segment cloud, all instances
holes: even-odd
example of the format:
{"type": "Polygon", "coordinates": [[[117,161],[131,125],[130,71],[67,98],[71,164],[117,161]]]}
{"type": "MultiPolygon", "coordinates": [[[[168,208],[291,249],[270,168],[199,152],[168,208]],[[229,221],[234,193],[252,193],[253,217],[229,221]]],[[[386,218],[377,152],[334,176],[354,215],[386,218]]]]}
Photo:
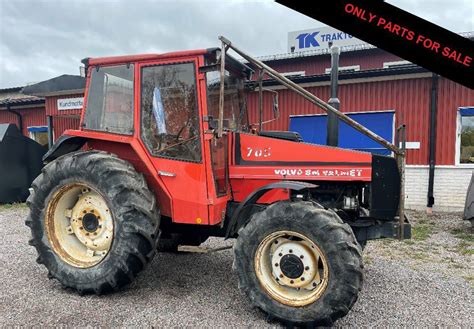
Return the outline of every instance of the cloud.
{"type": "MultiPolygon", "coordinates": [[[[78,75],[81,58],[143,53],[158,53],[178,50],[213,47],[218,45],[217,36],[223,34],[253,55],[264,55],[287,52],[287,32],[321,26],[323,24],[269,0],[255,1],[206,1],[180,0],[176,1],[82,0],[0,0],[0,88],[16,86],[42,81],[65,73],[78,75]]],[[[473,6],[470,0],[453,0],[449,2],[438,0],[419,2],[407,0],[391,0],[390,3],[414,13],[454,31],[470,31],[474,29],[472,15],[467,14],[473,6]],[[459,10],[467,7],[467,11],[459,10]]]]}

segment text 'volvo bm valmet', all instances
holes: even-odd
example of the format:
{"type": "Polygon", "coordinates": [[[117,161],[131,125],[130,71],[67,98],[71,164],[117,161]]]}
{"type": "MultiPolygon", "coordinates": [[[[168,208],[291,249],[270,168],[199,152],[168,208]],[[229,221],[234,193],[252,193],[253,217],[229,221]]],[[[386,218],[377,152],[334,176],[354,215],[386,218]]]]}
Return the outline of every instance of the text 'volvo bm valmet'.
{"type": "MultiPolygon", "coordinates": [[[[234,265],[240,288],[255,306],[285,323],[297,325],[331,324],[349,311],[357,299],[363,280],[362,250],[367,240],[381,238],[408,238],[410,227],[403,214],[404,151],[381,138],[261,62],[251,57],[221,36],[221,48],[158,54],[85,59],[87,78],[85,100],[80,127],[76,130],[67,130],[45,156],[46,167],[33,183],[28,201],[30,213],[26,223],[31,229],[33,245],[39,254],[37,261],[48,269],[48,275],[82,294],[102,294],[117,290],[130,283],[152,259],[157,251],[176,251],[179,245],[198,246],[210,236],[234,238],[234,265]],[[265,130],[263,121],[251,124],[246,107],[246,90],[251,89],[263,94],[261,76],[267,75],[391,150],[395,158],[333,147],[303,143],[298,133],[265,130]],[[231,50],[244,57],[246,64],[228,55],[231,50]],[[253,73],[261,79],[250,80],[253,73]]],[[[274,112],[278,117],[278,94],[273,90],[274,112]]]]}

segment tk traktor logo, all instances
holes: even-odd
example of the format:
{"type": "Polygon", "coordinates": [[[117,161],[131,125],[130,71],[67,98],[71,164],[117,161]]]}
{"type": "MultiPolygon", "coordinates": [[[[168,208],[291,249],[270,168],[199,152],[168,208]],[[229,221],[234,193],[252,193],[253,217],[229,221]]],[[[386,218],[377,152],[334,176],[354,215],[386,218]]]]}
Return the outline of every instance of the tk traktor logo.
{"type": "Polygon", "coordinates": [[[298,40],[299,44],[298,46],[300,49],[305,48],[315,47],[319,47],[320,45],[316,39],[316,37],[319,33],[319,31],[311,33],[303,33],[297,36],[296,39],[298,40]]]}

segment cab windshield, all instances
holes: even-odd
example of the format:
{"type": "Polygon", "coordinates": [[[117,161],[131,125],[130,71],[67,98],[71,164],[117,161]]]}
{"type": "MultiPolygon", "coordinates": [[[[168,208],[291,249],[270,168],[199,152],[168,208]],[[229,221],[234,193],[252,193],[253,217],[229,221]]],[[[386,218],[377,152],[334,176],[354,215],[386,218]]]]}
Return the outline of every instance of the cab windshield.
{"type": "MultiPolygon", "coordinates": [[[[246,110],[246,106],[244,90],[244,79],[241,74],[238,73],[226,68],[225,74],[224,105],[224,127],[226,130],[239,131],[248,131],[248,118],[246,110]]],[[[219,118],[219,103],[220,81],[220,71],[216,66],[216,70],[206,72],[207,96],[208,116],[212,116],[213,120],[219,118]]]]}

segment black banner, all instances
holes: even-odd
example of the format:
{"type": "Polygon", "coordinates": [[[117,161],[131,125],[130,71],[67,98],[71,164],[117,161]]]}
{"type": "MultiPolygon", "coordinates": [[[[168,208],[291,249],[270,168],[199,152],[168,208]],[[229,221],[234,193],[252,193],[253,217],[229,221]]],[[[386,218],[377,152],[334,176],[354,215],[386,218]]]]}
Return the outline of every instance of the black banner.
{"type": "MultiPolygon", "coordinates": [[[[379,0],[345,0],[315,1],[309,2],[305,1],[275,0],[279,3],[299,12],[354,36],[400,57],[470,88],[474,90],[474,41],[470,40],[407,12],[399,8],[379,0]]],[[[458,8],[459,16],[470,15],[470,8],[458,8]]]]}

